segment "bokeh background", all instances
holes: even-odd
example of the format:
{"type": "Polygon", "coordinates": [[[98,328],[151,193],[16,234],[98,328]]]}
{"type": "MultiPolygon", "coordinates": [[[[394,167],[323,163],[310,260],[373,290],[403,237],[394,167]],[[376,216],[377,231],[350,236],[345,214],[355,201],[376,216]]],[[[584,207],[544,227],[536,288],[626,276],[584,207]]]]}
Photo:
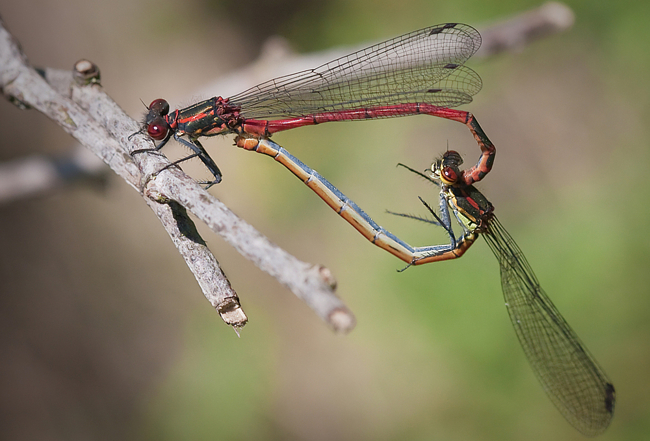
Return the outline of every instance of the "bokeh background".
{"type": "MultiPolygon", "coordinates": [[[[298,258],[330,267],[339,282],[338,293],[357,315],[357,328],[347,336],[336,335],[292,294],[235,252],[217,236],[198,225],[239,294],[250,320],[239,339],[211,308],[163,230],[135,192],[114,176],[102,187],[81,183],[39,198],[13,202],[0,207],[0,438],[10,440],[177,440],[576,440],[584,438],[566,423],[547,398],[527,365],[503,306],[497,263],[482,240],[461,259],[397,272],[404,264],[367,242],[271,158],[234,149],[230,140],[204,142],[224,172],[224,182],[210,190],[241,216],[298,258]]],[[[469,106],[499,150],[493,171],[479,186],[495,205],[500,219],[523,249],[549,295],[615,383],[618,399],[614,421],[601,440],[640,440],[650,434],[650,241],[647,236],[650,97],[647,76],[650,66],[650,3],[643,1],[574,1],[567,2],[577,17],[572,30],[532,44],[522,51],[468,63],[484,78],[484,89],[469,106]]],[[[534,1],[335,0],[312,2],[294,0],[184,1],[0,0],[0,13],[34,65],[68,69],[81,57],[100,65],[105,90],[135,118],[143,112],[142,102],[168,97],[174,106],[193,103],[201,85],[251,63],[268,37],[282,35],[295,51],[307,52],[387,38],[433,24],[451,21],[483,26],[542,4],[534,1]]],[[[334,183],[385,227],[416,246],[444,242],[444,235],[432,228],[388,215],[384,210],[423,214],[417,195],[436,202],[434,189],[395,165],[400,161],[422,170],[448,146],[462,152],[469,164],[479,156],[477,146],[464,126],[428,116],[372,122],[331,124],[276,135],[275,139],[334,183]]],[[[65,155],[75,142],[37,111],[22,111],[0,99],[0,160],[7,161],[34,154],[65,155]]]]}

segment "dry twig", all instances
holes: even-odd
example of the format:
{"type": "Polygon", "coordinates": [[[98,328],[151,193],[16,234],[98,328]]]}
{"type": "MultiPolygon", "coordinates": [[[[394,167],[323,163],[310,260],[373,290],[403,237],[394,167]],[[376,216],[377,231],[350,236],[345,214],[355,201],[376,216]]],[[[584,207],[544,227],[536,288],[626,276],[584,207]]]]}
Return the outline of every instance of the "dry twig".
{"type": "Polygon", "coordinates": [[[72,99],[57,92],[28,64],[26,58],[12,37],[0,21],[0,87],[9,99],[25,107],[32,107],[42,112],[97,155],[128,183],[143,195],[147,203],[158,217],[194,274],[206,297],[219,312],[226,323],[236,328],[243,326],[247,319],[241,308],[237,297],[215,259],[197,232],[186,211],[190,211],[250,260],[291,290],[337,331],[346,332],[354,326],[355,318],[334,293],[335,283],[328,269],[300,261],[275,245],[231,211],[178,168],[170,168],[158,174],[169,162],[164,156],[153,154],[129,155],[134,150],[151,148],[151,141],[140,135],[131,137],[140,128],[138,123],[127,116],[101,89],[93,64],[83,61],[75,65],[77,82],[72,87],[72,99]]]}

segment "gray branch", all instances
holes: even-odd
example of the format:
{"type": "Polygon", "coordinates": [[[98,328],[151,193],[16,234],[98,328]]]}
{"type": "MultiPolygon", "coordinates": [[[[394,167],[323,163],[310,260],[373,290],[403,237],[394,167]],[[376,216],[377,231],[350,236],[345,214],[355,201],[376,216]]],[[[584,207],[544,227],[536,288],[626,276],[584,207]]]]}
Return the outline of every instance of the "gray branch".
{"type": "Polygon", "coordinates": [[[574,22],[574,14],[569,7],[561,3],[552,1],[548,2],[537,8],[500,21],[481,30],[483,42],[481,47],[474,57],[487,58],[503,52],[519,52],[536,40],[548,37],[557,33],[565,31],[571,28],[574,22]]]}
{"type": "MultiPolygon", "coordinates": [[[[129,155],[134,150],[152,148],[152,142],[141,135],[130,136],[140,128],[138,123],[126,115],[102,90],[92,63],[81,61],[75,67],[76,82],[71,86],[72,98],[58,92],[28,65],[26,58],[13,38],[0,21],[0,87],[7,98],[23,107],[31,107],[42,112],[103,160],[118,175],[144,196],[146,202],[158,217],[198,281],[206,297],[217,310],[226,323],[236,328],[243,326],[247,320],[236,295],[214,257],[197,231],[186,211],[192,212],[240,252],[291,290],[337,331],[345,332],[353,328],[356,319],[334,293],[336,285],[328,269],[302,262],[279,248],[232,212],[179,169],[173,167],[158,173],[170,163],[163,155],[149,154],[129,155]]],[[[66,89],[58,83],[59,90],[66,89]]]]}

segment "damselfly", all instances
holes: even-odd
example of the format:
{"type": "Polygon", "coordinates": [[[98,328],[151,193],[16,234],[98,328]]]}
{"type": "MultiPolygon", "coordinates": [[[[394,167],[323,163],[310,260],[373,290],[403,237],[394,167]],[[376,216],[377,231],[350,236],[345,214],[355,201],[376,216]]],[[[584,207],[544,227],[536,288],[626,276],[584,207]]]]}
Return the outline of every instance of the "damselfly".
{"type": "Polygon", "coordinates": [[[480,76],[463,64],[479,49],[481,41],[480,33],[470,26],[457,23],[447,23],[426,28],[380,43],[312,69],[270,80],[229,98],[214,97],[170,113],[170,106],[163,98],[152,101],[145,118],[143,129],[152,139],[161,141],[155,149],[160,149],[172,137],[195,152],[190,157],[198,156],[214,176],[214,181],[207,182],[208,186],[221,181],[221,171],[198,141],[200,137],[232,133],[237,135],[237,145],[248,150],[257,150],[259,139],[267,138],[274,133],[299,127],[334,121],[371,119],[421,114],[426,114],[453,120],[467,125],[479,144],[482,154],[477,165],[464,173],[469,184],[479,180],[490,171],[496,150],[471,114],[449,108],[469,103],[482,86],[480,76]]]}
{"type": "Polygon", "coordinates": [[[502,288],[508,312],[518,338],[532,368],[546,393],[568,422],[585,435],[594,436],[603,432],[608,426],[612,418],[615,404],[615,390],[612,383],[545,293],[520,249],[495,216],[492,204],[473,185],[463,182],[460,167],[462,159],[456,151],[448,151],[431,166],[431,176],[401,165],[439,186],[439,215],[425,202],[421,200],[436,220],[406,214],[392,213],[405,217],[441,226],[446,230],[450,238],[448,249],[432,252],[442,258],[460,257],[453,250],[466,250],[479,235],[484,237],[499,262],[502,288]],[[459,237],[455,236],[450,218],[450,209],[463,231],[459,237]]]}

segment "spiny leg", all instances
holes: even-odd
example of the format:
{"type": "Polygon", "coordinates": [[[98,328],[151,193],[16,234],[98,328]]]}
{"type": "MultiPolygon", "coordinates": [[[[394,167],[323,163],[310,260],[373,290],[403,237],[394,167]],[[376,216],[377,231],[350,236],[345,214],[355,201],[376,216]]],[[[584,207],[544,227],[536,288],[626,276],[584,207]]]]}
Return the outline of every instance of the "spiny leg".
{"type": "Polygon", "coordinates": [[[199,158],[214,177],[214,181],[199,182],[207,185],[206,189],[213,185],[220,183],[222,179],[222,174],[219,168],[204,148],[200,142],[196,139],[186,140],[176,133],[174,135],[174,139],[192,150],[195,153],[179,160],[175,161],[167,167],[178,164],[195,157],[199,158]]]}

